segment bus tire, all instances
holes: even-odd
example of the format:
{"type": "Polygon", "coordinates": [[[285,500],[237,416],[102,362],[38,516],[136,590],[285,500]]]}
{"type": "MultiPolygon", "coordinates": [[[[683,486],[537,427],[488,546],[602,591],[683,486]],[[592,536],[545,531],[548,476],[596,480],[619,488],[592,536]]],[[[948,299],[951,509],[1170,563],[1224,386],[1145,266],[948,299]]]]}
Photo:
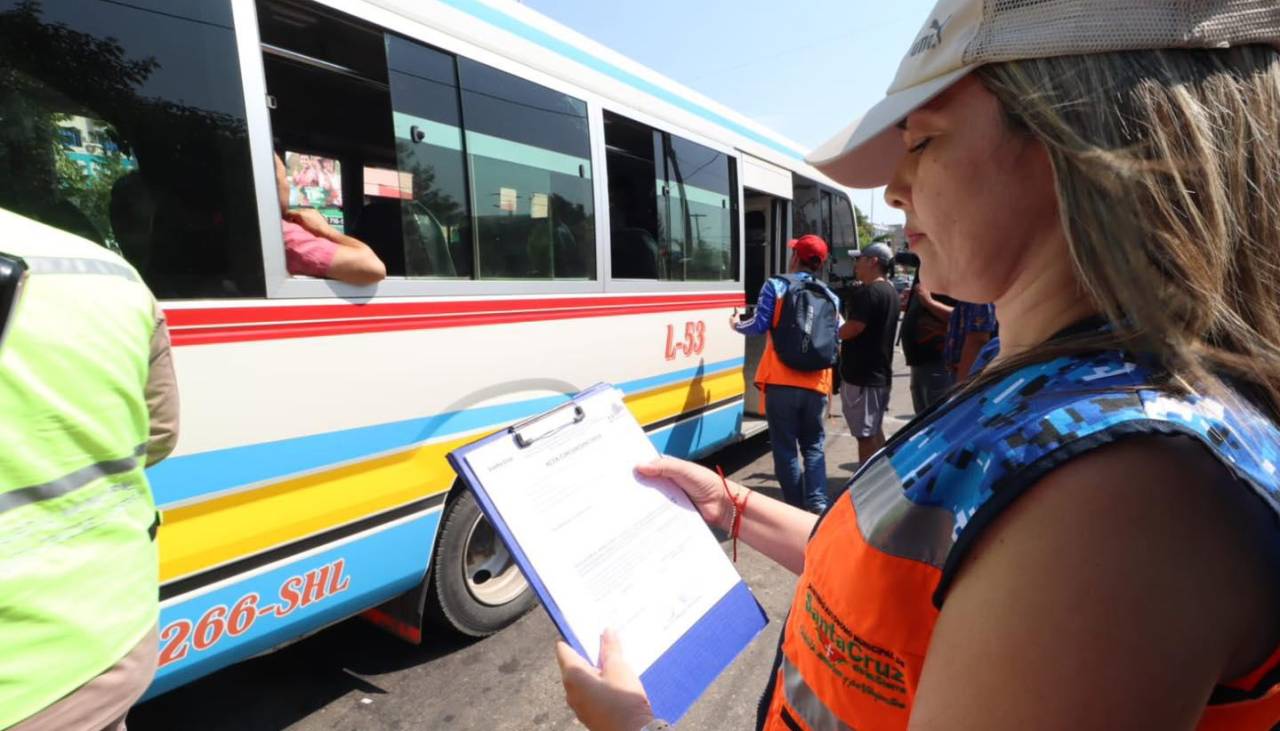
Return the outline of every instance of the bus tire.
{"type": "Polygon", "coordinates": [[[536,603],[536,597],[503,543],[481,512],[473,495],[466,489],[455,492],[443,516],[430,579],[427,606],[428,617],[465,636],[484,637],[494,633],[514,622],[536,603]]]}

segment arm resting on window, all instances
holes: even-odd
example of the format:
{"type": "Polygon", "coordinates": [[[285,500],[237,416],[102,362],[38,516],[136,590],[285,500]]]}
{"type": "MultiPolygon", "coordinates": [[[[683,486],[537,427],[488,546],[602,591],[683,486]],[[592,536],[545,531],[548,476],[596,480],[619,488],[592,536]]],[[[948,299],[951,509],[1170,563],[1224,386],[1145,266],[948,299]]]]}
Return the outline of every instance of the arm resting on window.
{"type": "Polygon", "coordinates": [[[386,277],[385,265],[373,250],[361,241],[349,236],[338,234],[329,238],[339,246],[330,265],[329,274],[330,278],[358,285],[367,285],[377,283],[386,277]]]}

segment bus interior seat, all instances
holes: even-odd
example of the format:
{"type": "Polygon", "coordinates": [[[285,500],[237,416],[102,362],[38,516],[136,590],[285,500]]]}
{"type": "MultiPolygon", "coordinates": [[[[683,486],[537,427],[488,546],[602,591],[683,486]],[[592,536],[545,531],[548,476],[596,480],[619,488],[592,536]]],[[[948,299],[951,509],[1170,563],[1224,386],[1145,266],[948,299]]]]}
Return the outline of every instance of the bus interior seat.
{"type": "Polygon", "coordinates": [[[557,277],[580,278],[590,278],[592,274],[588,269],[587,262],[583,256],[583,250],[579,247],[570,227],[561,221],[555,224],[553,234],[553,261],[557,277]]]}
{"type": "Polygon", "coordinates": [[[368,245],[384,263],[388,273],[403,273],[405,269],[405,249],[403,237],[401,202],[397,199],[373,197],[365,202],[351,235],[368,245]]]}
{"type": "Polygon", "coordinates": [[[647,229],[628,227],[613,230],[611,236],[611,249],[614,272],[620,278],[649,279],[664,279],[666,271],[656,239],[647,229]]]}
{"type": "Polygon", "coordinates": [[[444,228],[430,211],[424,206],[416,202],[404,203],[405,256],[409,266],[408,273],[412,275],[446,277],[452,278],[458,276],[453,256],[444,228]]]}

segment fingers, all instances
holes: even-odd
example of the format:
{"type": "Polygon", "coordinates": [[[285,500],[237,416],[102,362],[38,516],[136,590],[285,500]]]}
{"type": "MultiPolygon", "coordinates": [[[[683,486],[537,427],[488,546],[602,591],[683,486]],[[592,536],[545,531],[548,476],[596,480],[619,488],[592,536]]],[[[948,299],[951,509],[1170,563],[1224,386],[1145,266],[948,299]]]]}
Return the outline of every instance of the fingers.
{"type": "Polygon", "coordinates": [[[600,638],[600,666],[603,673],[607,676],[611,667],[617,667],[623,660],[620,641],[614,629],[606,629],[600,638]]]}
{"type": "Polygon", "coordinates": [[[649,463],[636,466],[637,474],[648,477],[660,477],[670,479],[679,483],[682,479],[687,480],[694,479],[695,470],[697,466],[686,461],[664,455],[649,463]]]}
{"type": "Polygon", "coordinates": [[[601,675],[607,681],[627,687],[638,684],[638,678],[625,659],[620,641],[615,631],[610,629],[602,633],[600,655],[601,675]]]}
{"type": "Polygon", "coordinates": [[[585,672],[595,675],[595,669],[570,646],[562,640],[556,642],[556,658],[562,674],[562,679],[567,680],[571,673],[585,672]]]}

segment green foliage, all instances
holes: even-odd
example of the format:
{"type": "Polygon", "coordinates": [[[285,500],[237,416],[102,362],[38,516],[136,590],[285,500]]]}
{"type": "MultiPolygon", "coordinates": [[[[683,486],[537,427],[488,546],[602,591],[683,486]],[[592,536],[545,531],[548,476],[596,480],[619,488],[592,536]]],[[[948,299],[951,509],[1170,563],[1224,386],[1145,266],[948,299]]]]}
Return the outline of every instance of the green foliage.
{"type": "Polygon", "coordinates": [[[118,246],[111,233],[110,206],[112,187],[119,178],[136,168],[136,164],[129,158],[119,152],[103,151],[102,155],[96,155],[91,168],[71,158],[66,148],[55,139],[51,143],[54,153],[58,192],[63,199],[75,205],[90,221],[108,247],[118,251],[118,246]]]}
{"type": "Polygon", "coordinates": [[[875,240],[876,235],[873,225],[864,213],[856,205],[854,209],[857,231],[859,246],[860,248],[864,247],[875,240]]]}

